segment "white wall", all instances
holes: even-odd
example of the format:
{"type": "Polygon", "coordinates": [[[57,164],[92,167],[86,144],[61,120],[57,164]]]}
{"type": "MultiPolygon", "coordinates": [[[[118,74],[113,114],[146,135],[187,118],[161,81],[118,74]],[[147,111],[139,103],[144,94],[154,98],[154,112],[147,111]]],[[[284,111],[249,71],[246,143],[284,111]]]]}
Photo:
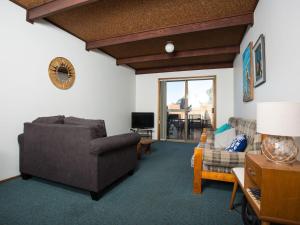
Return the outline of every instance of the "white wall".
{"type": "Polygon", "coordinates": [[[19,174],[19,169],[17,135],[22,132],[23,122],[32,120],[39,116],[44,116],[62,114],[90,118],[99,118],[105,120],[109,135],[128,132],[130,127],[130,116],[135,107],[135,76],[132,70],[115,66],[115,60],[98,52],[86,52],[84,42],[45,22],[40,22],[33,25],[25,21],[25,10],[9,1],[0,1],[1,12],[0,17],[1,36],[0,49],[0,63],[1,67],[0,78],[0,101],[1,105],[0,116],[0,180],[8,178],[19,174]],[[76,72],[76,80],[74,86],[68,90],[60,90],[53,86],[48,76],[48,66],[51,60],[59,55],[68,58],[74,65],[76,72]]]}
{"type": "Polygon", "coordinates": [[[217,126],[223,123],[227,122],[229,117],[233,116],[233,69],[217,69],[213,70],[203,70],[193,71],[177,72],[163,73],[140,75],[136,75],[136,111],[145,112],[155,112],[155,119],[154,138],[157,138],[157,129],[158,107],[158,79],[161,78],[180,77],[201,76],[216,75],[217,97],[216,95],[217,101],[216,109],[217,115],[217,126]]]}
{"type": "Polygon", "coordinates": [[[256,102],[273,101],[300,101],[300,71],[299,67],[300,37],[300,0],[294,0],[284,1],[280,0],[260,0],[254,15],[254,26],[248,30],[241,44],[241,54],[236,57],[234,64],[234,75],[235,103],[234,110],[235,116],[239,116],[247,118],[256,118],[256,102]],[[244,103],[242,99],[242,53],[251,40],[254,45],[260,34],[265,34],[266,68],[266,83],[254,89],[254,101],[244,103]]]}
{"type": "MultiPolygon", "coordinates": [[[[299,55],[300,49],[300,15],[299,11],[300,7],[300,0],[294,0],[284,1],[280,0],[260,0],[254,14],[254,26],[249,29],[242,42],[241,47],[241,54],[252,40],[254,45],[260,34],[265,34],[266,68],[266,83],[254,89],[254,101],[244,103],[242,99],[242,56],[238,55],[235,60],[234,65],[234,104],[234,115],[242,117],[256,119],[256,102],[273,101],[293,101],[300,102],[300,72],[299,65],[300,59],[299,55]]],[[[300,146],[300,140],[298,139],[299,144],[300,146]]],[[[300,159],[300,154],[298,158],[300,159]]]]}

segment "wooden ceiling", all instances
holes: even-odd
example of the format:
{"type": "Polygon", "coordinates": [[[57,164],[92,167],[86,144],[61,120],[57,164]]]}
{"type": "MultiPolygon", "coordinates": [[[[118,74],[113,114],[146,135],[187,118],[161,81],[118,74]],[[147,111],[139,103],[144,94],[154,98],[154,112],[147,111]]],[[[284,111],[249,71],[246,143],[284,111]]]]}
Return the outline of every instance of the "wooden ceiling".
{"type": "Polygon", "coordinates": [[[66,31],[86,42],[87,50],[99,49],[115,58],[118,65],[127,65],[136,70],[136,74],[202,69],[232,67],[235,56],[239,51],[239,46],[248,26],[253,24],[253,13],[257,4],[258,0],[108,0],[10,0],[27,9],[27,20],[32,23],[41,19],[45,19],[66,31]],[[175,53],[171,55],[164,52],[164,45],[171,40],[175,46],[175,53]]]}

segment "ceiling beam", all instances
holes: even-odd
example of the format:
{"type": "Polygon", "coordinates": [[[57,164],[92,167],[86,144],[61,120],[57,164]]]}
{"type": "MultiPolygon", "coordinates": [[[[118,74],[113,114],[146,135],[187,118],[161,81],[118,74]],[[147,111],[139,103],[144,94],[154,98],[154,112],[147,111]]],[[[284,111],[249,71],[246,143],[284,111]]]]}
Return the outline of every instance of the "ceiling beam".
{"type": "Polygon", "coordinates": [[[251,25],[254,23],[253,12],[248,14],[242,15],[213,20],[202,22],[190,24],[158,29],[159,30],[154,30],[137,33],[116,37],[88,42],[87,41],[86,48],[88,50],[90,50],[103,47],[120,44],[150,39],[187,33],[203,31],[216,29],[236,26],[247,25],[251,25]]]}
{"type": "Polygon", "coordinates": [[[230,68],[234,67],[233,66],[233,62],[222,62],[220,63],[203,64],[197,65],[191,65],[181,66],[167,67],[159,68],[141,69],[137,69],[136,71],[136,75],[142,74],[157,73],[169,72],[180,71],[198,70],[209,69],[230,68]]]}
{"type": "Polygon", "coordinates": [[[75,7],[78,7],[83,5],[92,3],[98,1],[96,0],[54,0],[39,6],[27,10],[27,21],[33,23],[35,20],[47,17],[48,16],[71,9],[75,7]]]}
{"type": "Polygon", "coordinates": [[[185,58],[193,57],[206,56],[216,55],[229,54],[238,54],[240,51],[240,46],[229,46],[225,47],[221,47],[213,48],[202,49],[183,51],[176,52],[173,54],[166,54],[168,53],[163,54],[159,54],[143,56],[132,57],[128,58],[118,59],[116,60],[117,65],[122,65],[134,63],[148,62],[155,61],[174,59],[185,58]]]}

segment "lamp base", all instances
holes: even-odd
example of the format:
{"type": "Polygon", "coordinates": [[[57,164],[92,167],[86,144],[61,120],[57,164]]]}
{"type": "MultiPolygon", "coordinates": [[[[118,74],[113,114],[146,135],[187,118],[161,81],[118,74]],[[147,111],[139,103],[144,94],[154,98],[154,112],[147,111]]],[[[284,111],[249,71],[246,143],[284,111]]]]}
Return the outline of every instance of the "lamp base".
{"type": "Polygon", "coordinates": [[[262,152],[265,157],[269,160],[276,163],[281,163],[288,164],[292,163],[296,160],[299,150],[293,139],[291,137],[273,136],[268,136],[263,140],[262,145],[262,152]]]}

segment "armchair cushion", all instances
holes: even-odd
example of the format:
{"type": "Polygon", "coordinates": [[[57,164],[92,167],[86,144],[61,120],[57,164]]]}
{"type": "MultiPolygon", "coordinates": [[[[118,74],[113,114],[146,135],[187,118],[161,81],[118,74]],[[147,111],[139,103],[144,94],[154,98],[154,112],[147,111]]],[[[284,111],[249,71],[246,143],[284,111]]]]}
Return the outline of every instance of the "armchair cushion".
{"type": "Polygon", "coordinates": [[[216,166],[203,164],[203,169],[204,171],[208,171],[220,173],[230,173],[232,172],[232,168],[230,167],[216,166]]]}
{"type": "Polygon", "coordinates": [[[225,151],[222,149],[205,149],[203,152],[203,164],[214,166],[229,167],[229,168],[238,167],[242,167],[244,164],[245,157],[245,153],[243,152],[231,152],[225,151]]]}
{"type": "Polygon", "coordinates": [[[128,134],[124,134],[107,137],[102,138],[98,138],[91,141],[90,146],[90,151],[93,155],[94,154],[100,155],[108,152],[111,151],[124,148],[133,145],[137,145],[140,140],[140,135],[136,133],[130,133],[128,134]]]}
{"type": "Polygon", "coordinates": [[[102,138],[100,137],[106,137],[107,135],[104,120],[98,120],[86,119],[74,117],[67,117],[64,119],[64,123],[67,124],[76,125],[80,125],[92,128],[94,129],[96,133],[96,137],[102,138]]]}

